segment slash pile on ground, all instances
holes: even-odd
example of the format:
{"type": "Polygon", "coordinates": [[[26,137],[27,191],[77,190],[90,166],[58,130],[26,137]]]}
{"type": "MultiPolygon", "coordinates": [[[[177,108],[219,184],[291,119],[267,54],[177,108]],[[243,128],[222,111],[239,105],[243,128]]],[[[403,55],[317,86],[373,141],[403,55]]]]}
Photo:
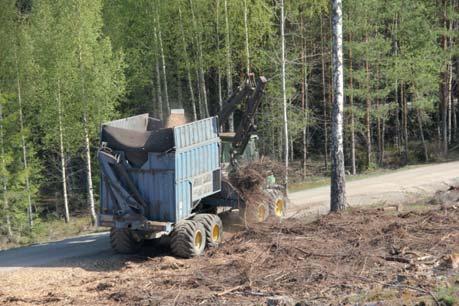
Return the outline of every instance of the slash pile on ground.
{"type": "Polygon", "coordinates": [[[148,246],[140,255],[123,257],[114,255],[103,259],[89,259],[67,265],[63,264],[37,271],[25,269],[11,277],[3,277],[0,286],[0,304],[73,304],[182,305],[262,305],[269,301],[273,305],[279,305],[279,301],[294,305],[359,304],[384,300],[387,305],[413,305],[420,303],[432,304],[459,300],[459,208],[456,204],[442,205],[429,205],[406,207],[404,212],[386,209],[349,210],[343,213],[324,216],[311,223],[294,219],[262,224],[230,233],[220,247],[208,251],[204,256],[188,260],[177,259],[169,256],[169,251],[157,245],[148,246]]]}

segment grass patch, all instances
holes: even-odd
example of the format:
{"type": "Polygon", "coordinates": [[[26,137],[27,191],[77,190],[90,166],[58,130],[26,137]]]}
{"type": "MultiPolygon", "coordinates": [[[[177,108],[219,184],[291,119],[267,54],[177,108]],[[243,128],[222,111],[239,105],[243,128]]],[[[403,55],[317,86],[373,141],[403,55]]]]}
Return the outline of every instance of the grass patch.
{"type": "Polygon", "coordinates": [[[91,220],[90,216],[75,216],[71,218],[69,223],[65,223],[63,219],[36,219],[33,230],[29,235],[14,236],[11,241],[0,243],[0,250],[29,245],[37,243],[42,243],[59,240],[71,237],[87,234],[106,231],[107,229],[103,227],[93,227],[91,224],[91,220]]]}

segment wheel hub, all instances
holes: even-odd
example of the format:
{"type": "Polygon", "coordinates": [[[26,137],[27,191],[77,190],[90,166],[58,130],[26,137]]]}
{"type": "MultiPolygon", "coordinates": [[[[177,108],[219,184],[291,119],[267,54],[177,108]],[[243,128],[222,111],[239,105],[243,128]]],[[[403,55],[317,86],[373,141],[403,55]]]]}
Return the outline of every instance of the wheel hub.
{"type": "Polygon", "coordinates": [[[282,217],[284,213],[285,203],[282,199],[277,199],[275,203],[274,210],[274,212],[277,217],[282,217]]]}
{"type": "Polygon", "coordinates": [[[257,216],[258,222],[263,222],[265,219],[266,214],[266,210],[264,206],[260,205],[257,210],[257,216]]]}
{"type": "Polygon", "coordinates": [[[202,245],[203,241],[203,236],[201,232],[202,231],[197,231],[196,236],[195,234],[194,245],[196,249],[200,249],[202,245]]]}
{"type": "Polygon", "coordinates": [[[212,239],[214,242],[219,241],[221,233],[220,228],[217,224],[215,224],[212,229],[211,235],[212,233],[212,239]]]}

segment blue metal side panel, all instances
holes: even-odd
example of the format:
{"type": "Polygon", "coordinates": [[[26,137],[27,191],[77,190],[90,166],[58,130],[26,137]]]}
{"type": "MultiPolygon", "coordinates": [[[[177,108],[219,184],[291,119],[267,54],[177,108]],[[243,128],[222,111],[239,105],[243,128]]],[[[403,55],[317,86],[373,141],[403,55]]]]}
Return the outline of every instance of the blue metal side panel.
{"type": "Polygon", "coordinates": [[[176,150],[178,150],[212,140],[218,138],[218,134],[217,117],[212,117],[179,126],[174,128],[174,136],[175,146],[176,150]]]}
{"type": "Polygon", "coordinates": [[[177,152],[175,157],[176,171],[175,175],[176,185],[177,212],[176,219],[180,220],[187,217],[191,212],[193,202],[197,201],[212,194],[217,193],[220,189],[215,189],[214,176],[214,171],[220,169],[219,157],[219,138],[200,146],[194,147],[177,152]]]}
{"type": "Polygon", "coordinates": [[[113,203],[114,199],[112,199],[109,193],[105,183],[102,179],[100,185],[100,211],[102,214],[106,213],[111,214],[109,213],[113,213],[113,208],[114,210],[113,203]]]}
{"type": "Polygon", "coordinates": [[[175,183],[175,154],[149,153],[149,160],[144,164],[140,170],[132,169],[129,171],[131,176],[141,195],[149,206],[146,215],[148,219],[156,221],[167,221],[174,222],[176,214],[175,183]]]}
{"type": "Polygon", "coordinates": [[[175,169],[176,201],[177,210],[176,219],[180,220],[189,216],[194,202],[219,191],[214,188],[213,175],[214,171],[220,169],[220,160],[219,151],[220,141],[218,134],[217,117],[212,117],[180,126],[174,128],[174,136],[176,153],[175,158],[175,169]]]}

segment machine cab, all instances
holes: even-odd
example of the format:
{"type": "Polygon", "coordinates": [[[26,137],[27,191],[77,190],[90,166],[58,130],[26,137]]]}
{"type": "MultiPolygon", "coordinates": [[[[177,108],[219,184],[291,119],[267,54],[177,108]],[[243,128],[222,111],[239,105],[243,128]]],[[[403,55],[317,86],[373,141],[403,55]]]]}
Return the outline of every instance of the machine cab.
{"type": "MultiPolygon", "coordinates": [[[[225,168],[229,165],[231,161],[232,147],[233,140],[236,134],[232,132],[226,132],[224,133],[220,133],[221,145],[221,161],[225,168]]],[[[259,159],[258,142],[259,137],[256,135],[251,135],[246,147],[242,155],[238,157],[238,161],[253,161],[259,159]]]]}

